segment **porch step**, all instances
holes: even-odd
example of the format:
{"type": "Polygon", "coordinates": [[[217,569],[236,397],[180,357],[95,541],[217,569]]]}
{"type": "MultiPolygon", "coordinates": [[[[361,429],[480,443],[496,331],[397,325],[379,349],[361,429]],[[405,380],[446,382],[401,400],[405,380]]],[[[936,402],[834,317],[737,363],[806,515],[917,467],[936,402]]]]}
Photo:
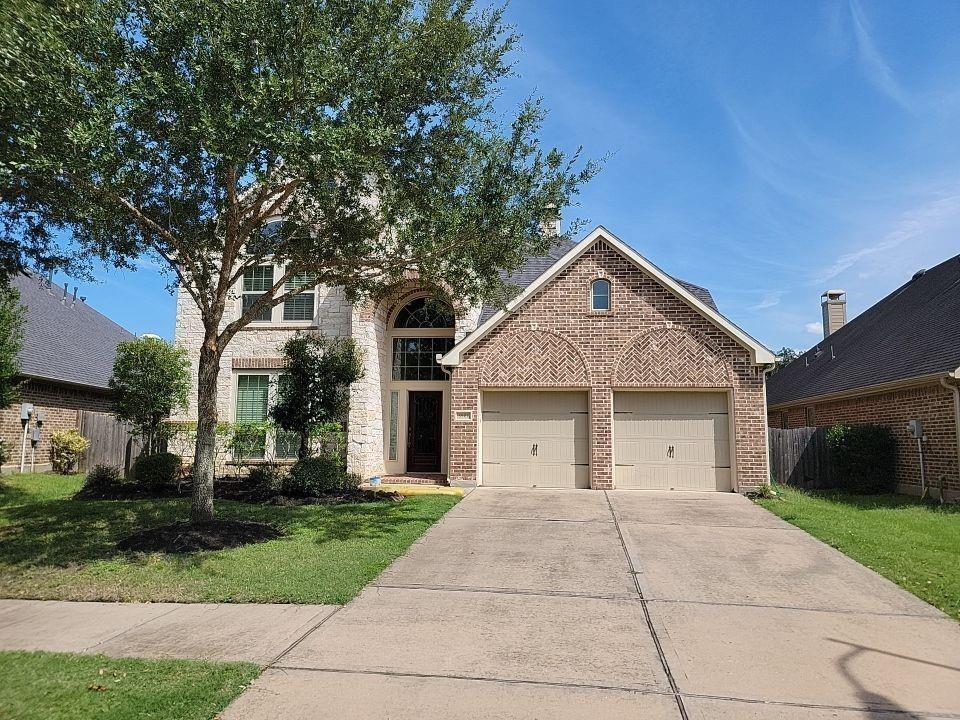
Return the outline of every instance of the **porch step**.
{"type": "Polygon", "coordinates": [[[429,485],[448,486],[447,477],[445,474],[435,473],[413,473],[407,474],[385,475],[381,476],[381,483],[395,485],[429,485]]]}

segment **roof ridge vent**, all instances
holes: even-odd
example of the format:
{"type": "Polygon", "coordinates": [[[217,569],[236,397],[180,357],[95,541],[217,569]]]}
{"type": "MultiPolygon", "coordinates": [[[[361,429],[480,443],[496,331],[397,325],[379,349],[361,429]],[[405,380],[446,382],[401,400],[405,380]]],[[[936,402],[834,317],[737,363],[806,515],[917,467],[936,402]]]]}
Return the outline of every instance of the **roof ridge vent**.
{"type": "Polygon", "coordinates": [[[926,272],[926,268],[922,268],[915,272],[911,278],[913,282],[923,276],[926,272]]]}

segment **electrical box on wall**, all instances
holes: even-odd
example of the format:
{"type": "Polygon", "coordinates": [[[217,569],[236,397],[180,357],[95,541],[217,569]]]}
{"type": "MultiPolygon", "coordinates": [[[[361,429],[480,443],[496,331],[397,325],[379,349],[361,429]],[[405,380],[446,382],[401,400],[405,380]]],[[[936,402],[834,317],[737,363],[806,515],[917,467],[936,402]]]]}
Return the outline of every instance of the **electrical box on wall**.
{"type": "Polygon", "coordinates": [[[923,438],[923,422],[920,420],[914,419],[907,422],[907,428],[913,438],[923,438]]]}

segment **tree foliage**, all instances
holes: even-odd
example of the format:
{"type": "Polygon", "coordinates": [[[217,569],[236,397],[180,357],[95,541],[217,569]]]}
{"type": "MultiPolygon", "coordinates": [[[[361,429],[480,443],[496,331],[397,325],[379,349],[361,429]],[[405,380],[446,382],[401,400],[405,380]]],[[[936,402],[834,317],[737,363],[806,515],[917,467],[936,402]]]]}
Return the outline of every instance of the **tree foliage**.
{"type": "Polygon", "coordinates": [[[19,354],[22,347],[24,324],[24,313],[18,293],[15,288],[0,282],[0,408],[7,408],[19,398],[21,384],[19,354]]]}
{"type": "Polygon", "coordinates": [[[122,342],[118,345],[109,386],[114,392],[114,412],[119,420],[131,423],[138,433],[146,437],[148,454],[154,450],[161,422],[175,410],[186,408],[190,386],[189,363],[185,350],[159,338],[146,336],[130,341],[122,342]]]}
{"type": "Polygon", "coordinates": [[[775,365],[771,373],[774,374],[791,363],[800,356],[800,351],[784,346],[775,353],[775,365]]]}
{"type": "Polygon", "coordinates": [[[295,334],[282,346],[287,368],[278,383],[275,403],[270,412],[272,418],[282,429],[299,434],[300,440],[298,456],[301,460],[309,456],[309,439],[330,423],[341,423],[345,420],[349,406],[349,386],[363,376],[362,356],[353,338],[328,337],[321,334],[304,332],[295,334]]]}
{"type": "Polygon", "coordinates": [[[0,212],[11,233],[39,241],[64,228],[87,255],[122,264],[143,253],[159,257],[199,310],[204,330],[198,366],[198,425],[194,469],[194,519],[211,518],[219,359],[235,334],[264,310],[317,283],[344,287],[349,298],[380,293],[412,277],[441,294],[455,288],[458,303],[503,302],[508,295],[502,271],[518,268],[526,255],[544,252],[552,240],[539,231],[558,209],[566,207],[597,166],[540,145],[541,104],[532,98],[510,119],[493,106],[517,41],[498,8],[476,9],[473,0],[85,0],[67,4],[14,0],[20,10],[4,17],[17,27],[4,33],[2,104],[0,158],[0,212]],[[268,261],[279,269],[269,286],[240,312],[236,289],[247,271],[268,261]]]}

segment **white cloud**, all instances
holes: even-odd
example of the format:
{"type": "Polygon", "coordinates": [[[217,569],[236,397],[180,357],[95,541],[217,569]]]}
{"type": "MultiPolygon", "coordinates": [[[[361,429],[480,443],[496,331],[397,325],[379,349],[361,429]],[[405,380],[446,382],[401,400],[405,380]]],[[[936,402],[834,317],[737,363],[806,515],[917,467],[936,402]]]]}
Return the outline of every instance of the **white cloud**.
{"type": "Polygon", "coordinates": [[[811,334],[822,335],[823,331],[823,327],[822,322],[812,322],[810,323],[806,323],[804,327],[805,332],[811,334]]]}
{"type": "Polygon", "coordinates": [[[784,291],[777,291],[775,292],[767,293],[763,295],[759,302],[749,307],[749,309],[755,311],[767,309],[775,306],[779,304],[784,291]]]}
{"type": "Polygon", "coordinates": [[[960,213],[960,195],[955,194],[929,202],[913,210],[903,213],[888,233],[877,243],[840,256],[814,280],[819,284],[834,278],[855,265],[865,258],[891,250],[909,241],[920,237],[942,225],[945,221],[960,213]]]}
{"type": "Polygon", "coordinates": [[[850,0],[849,4],[851,19],[859,60],[869,81],[879,90],[906,110],[913,112],[913,104],[905,91],[896,80],[890,67],[883,57],[872,38],[868,22],[857,0],[850,0]]]}

